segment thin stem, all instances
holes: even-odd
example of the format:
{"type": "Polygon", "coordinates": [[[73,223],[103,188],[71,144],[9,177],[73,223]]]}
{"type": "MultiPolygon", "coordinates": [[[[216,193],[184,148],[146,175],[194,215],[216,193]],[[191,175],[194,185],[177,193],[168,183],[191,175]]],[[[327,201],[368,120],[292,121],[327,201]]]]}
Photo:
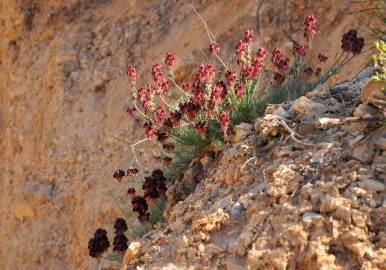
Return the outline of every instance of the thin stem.
{"type": "Polygon", "coordinates": [[[147,119],[150,120],[150,118],[143,112],[139,109],[136,103],[136,101],[134,101],[134,105],[137,111],[143,116],[147,119]]]}
{"type": "Polygon", "coordinates": [[[103,268],[104,263],[106,259],[106,257],[102,257],[102,260],[98,268],[98,270],[102,270],[103,268]]]}
{"type": "Polygon", "coordinates": [[[220,57],[216,54],[215,57],[216,55],[216,57],[224,67],[227,71],[229,68],[227,66],[220,57]]]}
{"type": "Polygon", "coordinates": [[[175,81],[171,74],[170,75],[169,77],[170,79],[179,91],[186,96],[188,96],[190,95],[181,89],[181,88],[175,81]]]}
{"type": "Polygon", "coordinates": [[[164,98],[160,95],[159,96],[159,97],[164,104],[169,108],[172,108],[172,106],[166,102],[164,98]]]}

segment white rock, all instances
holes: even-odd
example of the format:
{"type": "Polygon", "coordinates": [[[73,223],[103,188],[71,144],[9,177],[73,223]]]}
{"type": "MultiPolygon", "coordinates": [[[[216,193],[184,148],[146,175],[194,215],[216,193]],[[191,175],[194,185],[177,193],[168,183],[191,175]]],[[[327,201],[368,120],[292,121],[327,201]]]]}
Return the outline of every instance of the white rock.
{"type": "Polygon", "coordinates": [[[323,216],[320,214],[313,212],[307,212],[303,214],[302,221],[305,223],[312,223],[317,222],[323,219],[323,216]]]}

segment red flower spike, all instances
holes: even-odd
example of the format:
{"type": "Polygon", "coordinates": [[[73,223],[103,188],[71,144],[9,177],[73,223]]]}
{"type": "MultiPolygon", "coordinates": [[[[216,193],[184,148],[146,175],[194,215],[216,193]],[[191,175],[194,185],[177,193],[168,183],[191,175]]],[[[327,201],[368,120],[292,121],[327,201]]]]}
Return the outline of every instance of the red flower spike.
{"type": "Polygon", "coordinates": [[[148,139],[153,140],[157,137],[156,132],[157,134],[157,129],[153,126],[151,122],[146,122],[144,125],[145,132],[147,135],[148,139]]]}
{"type": "Polygon", "coordinates": [[[218,43],[214,42],[210,44],[209,49],[210,53],[213,55],[217,55],[219,52],[220,51],[220,47],[218,43]]]}
{"type": "Polygon", "coordinates": [[[128,65],[127,74],[132,82],[134,82],[136,80],[136,76],[137,76],[136,70],[134,66],[130,65],[129,67],[128,65]]]}
{"type": "Polygon", "coordinates": [[[168,52],[166,55],[165,59],[165,63],[169,69],[172,69],[174,65],[175,61],[176,58],[174,53],[172,52],[168,52]]]}
{"type": "Polygon", "coordinates": [[[155,125],[158,126],[161,124],[164,119],[165,115],[165,113],[162,107],[158,106],[155,112],[155,125]]]}
{"type": "Polygon", "coordinates": [[[304,34],[305,39],[310,43],[311,41],[315,39],[316,35],[316,31],[317,21],[316,17],[312,15],[310,15],[306,17],[304,24],[305,25],[304,34]]]}
{"type": "Polygon", "coordinates": [[[262,63],[263,62],[267,55],[267,51],[263,48],[259,48],[258,52],[257,53],[257,57],[261,59],[262,63]]]}
{"type": "Polygon", "coordinates": [[[189,82],[186,82],[182,85],[182,89],[186,92],[188,92],[191,86],[189,82]]]}
{"type": "Polygon", "coordinates": [[[205,123],[201,122],[200,122],[196,124],[195,127],[200,135],[202,136],[206,136],[205,135],[207,129],[207,125],[205,123]]]}
{"type": "Polygon", "coordinates": [[[220,117],[220,123],[221,129],[225,132],[227,130],[230,123],[230,116],[228,112],[221,112],[220,117]]]}
{"type": "Polygon", "coordinates": [[[252,40],[254,35],[254,31],[252,30],[247,30],[244,35],[244,37],[243,41],[246,43],[250,43],[252,40]]]}
{"type": "Polygon", "coordinates": [[[153,80],[158,83],[161,77],[163,77],[163,75],[162,68],[160,64],[154,64],[152,67],[152,72],[153,80]]]}
{"type": "Polygon", "coordinates": [[[144,88],[139,88],[138,91],[138,99],[143,102],[144,101],[146,96],[146,92],[144,88]]]}
{"type": "Polygon", "coordinates": [[[236,78],[236,72],[231,70],[228,70],[225,75],[226,81],[229,86],[231,85],[235,82],[236,78]]]}
{"type": "Polygon", "coordinates": [[[242,82],[240,82],[236,85],[235,90],[236,96],[239,98],[243,97],[245,90],[244,91],[244,86],[242,82]]]}
{"type": "Polygon", "coordinates": [[[147,114],[153,103],[149,100],[147,99],[145,99],[142,104],[142,106],[144,110],[145,114],[147,114]]]}
{"type": "Polygon", "coordinates": [[[305,57],[307,53],[308,49],[308,46],[295,43],[293,46],[293,52],[295,56],[305,57]]]}
{"type": "Polygon", "coordinates": [[[242,40],[240,40],[237,44],[235,48],[236,52],[236,54],[238,58],[239,59],[244,56],[247,50],[247,44],[242,40]]]}

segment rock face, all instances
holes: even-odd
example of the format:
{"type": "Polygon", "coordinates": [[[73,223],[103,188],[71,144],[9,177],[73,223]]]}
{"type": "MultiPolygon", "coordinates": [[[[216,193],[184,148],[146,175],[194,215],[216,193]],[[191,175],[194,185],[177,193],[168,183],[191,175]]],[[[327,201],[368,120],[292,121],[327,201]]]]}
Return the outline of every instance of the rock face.
{"type": "MultiPolygon", "coordinates": [[[[257,148],[261,133],[269,121],[275,122],[278,118],[266,116],[275,111],[267,109],[264,120],[256,122],[255,129],[244,130],[242,139],[235,142],[229,139],[218,159],[209,161],[195,190],[183,200],[168,206],[169,211],[159,230],[154,230],[141,240],[141,252],[128,264],[126,269],[180,269],[272,269],[276,270],[297,269],[385,269],[386,251],[386,185],[386,151],[375,151],[375,146],[384,136],[385,128],[363,119],[351,117],[360,100],[360,95],[354,95],[346,101],[347,110],[334,113],[319,111],[320,117],[333,126],[317,126],[296,140],[285,132],[284,126],[276,125],[284,138],[274,135],[268,138],[273,146],[265,149],[257,148]],[[362,155],[349,153],[358,146],[360,150],[354,150],[362,155]],[[238,173],[226,173],[230,167],[238,173]],[[340,122],[326,120],[340,118],[340,122]],[[253,156],[255,161],[246,163],[253,156]]],[[[323,93],[312,93],[306,103],[329,108],[337,86],[323,93]]],[[[287,126],[295,132],[300,128],[296,113],[286,119],[287,126]]],[[[305,98],[301,97],[291,104],[304,104],[305,98]]],[[[292,110],[288,101],[280,106],[292,110]]]]}
{"type": "MultiPolygon", "coordinates": [[[[127,187],[125,183],[119,186],[110,179],[114,169],[127,166],[131,158],[124,145],[114,137],[132,140],[140,139],[143,135],[139,130],[140,120],[127,118],[125,111],[128,100],[128,81],[124,73],[129,62],[136,65],[142,80],[147,79],[151,64],[162,61],[165,51],[174,50],[178,57],[176,73],[181,79],[192,74],[191,65],[206,61],[197,48],[205,50],[208,44],[202,25],[190,9],[191,2],[208,21],[219,42],[223,42],[222,51],[225,55],[233,53],[234,43],[241,38],[243,29],[255,29],[259,44],[271,49],[289,43],[282,31],[293,33],[291,38],[301,38],[302,21],[297,21],[312,12],[317,16],[321,27],[317,37],[324,41],[313,44],[315,57],[321,51],[332,58],[340,46],[340,38],[343,32],[364,23],[370,25],[370,19],[365,17],[360,20],[354,16],[342,17],[348,11],[349,5],[342,5],[341,0],[323,1],[291,0],[286,6],[280,1],[265,1],[257,13],[260,1],[233,0],[229,1],[198,1],[74,0],[34,0],[16,1],[0,0],[1,27],[0,38],[0,238],[0,268],[9,270],[20,269],[97,269],[96,261],[89,258],[87,252],[87,241],[97,227],[102,226],[108,228],[110,240],[113,236],[111,225],[116,217],[125,215],[115,202],[127,187]]],[[[244,207],[236,207],[231,217],[241,216],[245,212],[254,218],[249,227],[227,232],[229,241],[223,245],[209,244],[202,249],[202,241],[214,241],[213,237],[200,232],[190,236],[196,238],[195,249],[186,248],[179,251],[181,259],[195,251],[215,257],[223,253],[227,245],[242,243],[237,253],[244,254],[252,265],[262,265],[261,256],[274,257],[279,260],[273,264],[279,269],[284,267],[283,258],[291,259],[292,254],[285,246],[265,251],[266,236],[256,234],[254,226],[268,218],[269,212],[258,212],[259,207],[265,207],[265,201],[253,193],[250,198],[248,194],[241,198],[232,198],[244,207]],[[241,240],[237,237],[241,229],[246,229],[241,240]],[[247,251],[244,243],[249,243],[247,251]]],[[[330,251],[313,243],[309,243],[303,265],[315,265],[313,254],[322,250],[327,256],[316,260],[331,262],[330,251]]],[[[354,239],[350,235],[338,239],[331,252],[342,246],[339,241],[350,241],[350,251],[359,246],[358,241],[367,248],[374,246],[364,238],[354,239]]],[[[289,236],[307,237],[302,228],[288,221],[289,236]]],[[[365,190],[372,182],[366,182],[364,188],[352,186],[349,195],[354,200],[364,199],[359,190],[365,190]]],[[[345,77],[368,60],[365,55],[341,75],[345,77]]],[[[230,257],[226,262],[228,269],[239,269],[237,257],[230,257]]],[[[357,163],[351,163],[352,172],[363,174],[357,163]]],[[[248,175],[243,180],[247,185],[258,176],[248,175]]],[[[236,181],[229,170],[226,183],[231,184],[236,181]]],[[[368,201],[377,204],[381,197],[374,197],[368,201]]],[[[302,247],[303,240],[296,240],[293,245],[302,247]]],[[[221,219],[213,228],[223,229],[221,219]]],[[[185,245],[184,238],[179,238],[178,245],[185,245]]],[[[377,175],[384,166],[372,170],[377,175]]],[[[280,192],[281,201],[289,195],[280,192]]],[[[379,243],[385,243],[384,237],[379,236],[379,243]]],[[[367,222],[372,214],[366,212],[367,222]]],[[[378,157],[372,156],[372,165],[378,157]]],[[[290,211],[290,207],[278,211],[290,211]]],[[[225,223],[234,221],[225,218],[225,223]]]]}

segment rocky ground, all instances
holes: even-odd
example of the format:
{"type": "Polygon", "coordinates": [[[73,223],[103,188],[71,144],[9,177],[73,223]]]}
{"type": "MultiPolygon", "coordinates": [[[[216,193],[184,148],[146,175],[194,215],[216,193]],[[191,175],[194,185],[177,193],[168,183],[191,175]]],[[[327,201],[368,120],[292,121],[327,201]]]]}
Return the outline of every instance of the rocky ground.
{"type": "MultiPolygon", "coordinates": [[[[313,47],[313,57],[322,52],[330,57],[330,64],[340,46],[341,35],[351,28],[358,28],[366,38],[367,29],[362,25],[371,25],[372,19],[364,14],[342,16],[353,9],[348,0],[311,1],[307,0],[278,0],[266,1],[261,5],[261,0],[188,1],[166,0],[0,0],[0,244],[0,269],[12,270],[19,269],[45,270],[50,269],[97,269],[98,263],[88,256],[87,241],[98,226],[108,228],[110,240],[113,236],[111,225],[115,219],[123,215],[110,194],[117,196],[125,194],[127,186],[117,186],[111,177],[115,168],[127,166],[131,157],[124,144],[113,137],[120,137],[131,141],[143,138],[140,119],[128,119],[126,114],[128,81],[125,74],[128,63],[136,65],[141,82],[147,78],[152,64],[161,61],[166,51],[173,50],[177,55],[177,75],[185,79],[196,66],[205,60],[199,49],[206,51],[208,42],[201,23],[191,11],[191,3],[207,19],[212,30],[221,42],[223,55],[233,55],[234,46],[246,28],[256,30],[256,46],[263,46],[270,50],[277,46],[291,49],[290,39],[302,38],[303,18],[312,12],[319,19],[318,40],[313,47]]],[[[358,58],[331,81],[336,81],[355,73],[367,62],[369,52],[358,58]]],[[[346,104],[337,96],[336,100],[341,104],[346,104]]],[[[247,163],[246,170],[255,162],[247,163]]],[[[224,186],[217,192],[225,192],[224,186]]],[[[212,160],[207,166],[214,166],[212,160]]],[[[249,158],[253,153],[246,152],[249,158]]]]}
{"type": "Polygon", "coordinates": [[[195,160],[185,173],[183,179],[169,188],[169,203],[165,222],[160,229],[151,232],[138,242],[132,242],[125,259],[126,269],[273,269],[277,270],[300,269],[386,269],[386,123],[383,109],[373,107],[361,93],[368,81],[369,68],[354,78],[329,88],[321,87],[294,101],[268,107],[265,116],[257,120],[254,125],[242,124],[234,128],[234,134],[216,159],[206,153],[195,160]],[[181,193],[197,181],[196,189],[183,200],[177,202],[172,195],[181,193]]]}

